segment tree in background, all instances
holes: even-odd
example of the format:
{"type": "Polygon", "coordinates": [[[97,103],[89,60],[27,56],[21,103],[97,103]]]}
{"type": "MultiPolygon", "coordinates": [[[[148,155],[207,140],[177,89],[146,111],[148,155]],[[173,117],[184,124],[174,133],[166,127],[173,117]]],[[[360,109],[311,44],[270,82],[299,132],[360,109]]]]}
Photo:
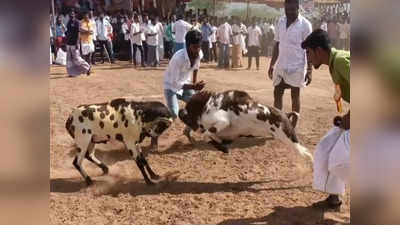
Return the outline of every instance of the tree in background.
{"type": "MultiPolygon", "coordinates": [[[[192,0],[188,5],[189,8],[192,8],[196,10],[199,9],[207,9],[209,15],[211,15],[213,14],[214,0],[192,0]]],[[[216,15],[219,14],[216,12],[220,12],[225,10],[226,8],[226,3],[220,1],[216,1],[215,7],[216,15]]]]}
{"type": "Polygon", "coordinates": [[[231,13],[232,13],[233,16],[238,16],[242,18],[246,18],[247,16],[247,12],[249,18],[254,17],[271,19],[281,15],[281,13],[277,10],[273,8],[263,5],[256,5],[250,4],[249,10],[249,14],[247,11],[247,7],[248,6],[237,9],[233,9],[231,13]]]}

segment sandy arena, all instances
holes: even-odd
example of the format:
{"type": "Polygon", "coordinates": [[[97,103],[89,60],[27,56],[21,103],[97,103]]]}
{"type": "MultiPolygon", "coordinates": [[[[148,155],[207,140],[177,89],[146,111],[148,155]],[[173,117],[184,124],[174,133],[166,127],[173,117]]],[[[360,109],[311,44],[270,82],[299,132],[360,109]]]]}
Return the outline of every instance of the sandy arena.
{"type": "MultiPolygon", "coordinates": [[[[65,122],[73,107],[81,104],[104,102],[117,97],[131,97],[141,100],[156,100],[164,102],[162,81],[165,64],[155,69],[135,69],[125,61],[113,65],[105,64],[95,66],[92,75],[73,78],[67,76],[65,67],[53,66],[50,70],[50,216],[50,224],[99,225],[120,225],[124,224],[147,225],[192,225],[215,224],[231,225],[254,224],[283,225],[324,225],[349,224],[350,210],[349,189],[345,197],[341,212],[327,212],[309,207],[312,203],[323,199],[327,196],[312,190],[312,164],[307,160],[303,159],[286,145],[270,137],[262,138],[243,138],[233,143],[229,154],[224,154],[202,140],[199,135],[195,135],[197,143],[192,146],[182,134],[184,124],[178,120],[159,138],[159,152],[148,152],[149,138],[143,144],[143,149],[151,166],[163,179],[155,186],[147,186],[135,162],[131,160],[127,151],[118,143],[97,146],[96,156],[109,166],[110,174],[103,176],[101,170],[86,160],[83,165],[94,181],[94,185],[87,188],[81,176],[72,164],[75,151],[72,138],[66,133],[65,122]]],[[[321,69],[314,71],[312,84],[301,92],[302,110],[297,130],[300,141],[313,152],[320,139],[332,125],[332,120],[337,113],[333,98],[333,85],[326,66],[321,69]]],[[[217,70],[215,64],[202,64],[199,74],[199,80],[205,80],[207,90],[221,91],[231,89],[245,90],[255,99],[262,104],[273,105],[273,90],[272,83],[267,77],[267,58],[262,58],[261,70],[217,70]]],[[[285,111],[291,111],[290,90],[285,92],[284,105],[285,111]]]]}

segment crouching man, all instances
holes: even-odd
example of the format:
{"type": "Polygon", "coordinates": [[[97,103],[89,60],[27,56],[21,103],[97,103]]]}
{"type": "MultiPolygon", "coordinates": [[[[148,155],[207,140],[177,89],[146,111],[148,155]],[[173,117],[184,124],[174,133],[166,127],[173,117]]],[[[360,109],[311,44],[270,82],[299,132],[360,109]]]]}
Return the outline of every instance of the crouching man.
{"type": "MultiPolygon", "coordinates": [[[[345,192],[345,186],[349,179],[350,171],[350,110],[344,117],[338,116],[334,118],[334,127],[325,135],[317,146],[314,156],[314,173],[313,188],[329,194],[328,198],[322,201],[313,204],[313,206],[331,209],[339,209],[342,202],[340,198],[345,192]]],[[[332,48],[327,32],[317,29],[308,36],[302,44],[302,48],[306,50],[308,59],[312,62],[313,66],[317,69],[323,64],[328,65],[332,80],[335,85],[335,92],[334,99],[338,105],[338,111],[341,112],[341,98],[350,104],[350,52],[346,51],[340,51],[332,48]]]]}
{"type": "MultiPolygon", "coordinates": [[[[187,103],[195,93],[195,91],[199,91],[203,89],[205,85],[204,81],[197,82],[197,74],[200,67],[200,61],[204,55],[201,51],[201,44],[202,36],[200,32],[195,30],[191,30],[185,35],[186,47],[176,52],[170,61],[164,76],[164,93],[168,107],[174,119],[176,119],[178,115],[179,109],[178,99],[187,103]]],[[[188,137],[190,142],[194,142],[193,141],[190,135],[190,128],[186,127],[183,134],[188,137]]]]}

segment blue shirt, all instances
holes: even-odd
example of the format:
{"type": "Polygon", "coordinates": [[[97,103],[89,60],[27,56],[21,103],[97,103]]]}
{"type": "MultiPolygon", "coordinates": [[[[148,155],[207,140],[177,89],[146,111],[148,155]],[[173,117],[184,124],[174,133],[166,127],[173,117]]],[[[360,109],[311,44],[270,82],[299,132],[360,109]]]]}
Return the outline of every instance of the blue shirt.
{"type": "Polygon", "coordinates": [[[212,29],[210,25],[208,24],[204,24],[201,26],[202,40],[203,41],[208,42],[206,41],[210,42],[210,40],[212,33],[212,29]]]}

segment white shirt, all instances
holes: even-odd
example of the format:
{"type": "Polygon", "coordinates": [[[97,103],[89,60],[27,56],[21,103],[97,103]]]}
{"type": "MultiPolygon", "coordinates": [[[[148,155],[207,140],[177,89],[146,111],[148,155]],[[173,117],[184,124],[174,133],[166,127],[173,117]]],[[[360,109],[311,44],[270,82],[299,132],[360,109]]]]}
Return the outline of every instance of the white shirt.
{"type": "Polygon", "coordinates": [[[108,20],[104,18],[101,21],[100,17],[96,22],[97,23],[97,27],[98,39],[101,40],[110,40],[110,38],[109,36],[112,32],[113,31],[112,26],[108,20]]]}
{"type": "Polygon", "coordinates": [[[248,29],[248,46],[255,46],[260,47],[260,37],[262,34],[262,32],[260,28],[256,25],[254,28],[254,26],[250,26],[248,29]]]}
{"type": "Polygon", "coordinates": [[[215,43],[217,40],[216,36],[217,28],[218,27],[212,26],[212,33],[210,37],[210,41],[213,43],[215,43]]]}
{"type": "Polygon", "coordinates": [[[148,25],[145,34],[146,32],[147,40],[147,44],[153,46],[157,46],[158,44],[158,33],[159,31],[157,26],[152,24],[151,24],[149,25],[148,25]],[[156,34],[152,36],[147,36],[147,34],[156,34]]]}
{"type": "Polygon", "coordinates": [[[200,61],[203,57],[202,51],[200,51],[199,56],[195,61],[195,62],[192,68],[189,57],[187,53],[187,49],[183,48],[175,53],[170,61],[167,69],[164,75],[164,89],[169,90],[176,92],[181,92],[184,84],[192,84],[192,75],[194,70],[198,70],[200,67],[200,61]]]}
{"type": "Polygon", "coordinates": [[[142,41],[146,41],[146,38],[145,34],[148,28],[149,23],[145,24],[147,23],[141,23],[140,25],[140,29],[142,33],[141,34],[142,41]]]}
{"type": "Polygon", "coordinates": [[[176,21],[173,27],[172,28],[172,32],[175,32],[175,42],[180,43],[185,43],[185,38],[186,34],[192,27],[192,25],[181,19],[181,20],[176,21]]]}
{"type": "Polygon", "coordinates": [[[157,22],[155,26],[157,27],[158,31],[158,38],[159,42],[163,41],[164,29],[164,28],[161,22],[157,22]]]}
{"type": "Polygon", "coordinates": [[[239,45],[241,40],[241,30],[239,26],[240,25],[235,24],[233,25],[232,26],[232,31],[233,33],[237,33],[237,35],[233,34],[233,44],[235,45],[239,45]]]}
{"type": "Polygon", "coordinates": [[[279,55],[275,66],[274,73],[274,85],[279,85],[280,79],[284,79],[287,84],[297,87],[305,87],[305,78],[307,61],[306,54],[305,50],[301,48],[301,44],[312,31],[312,26],[310,22],[305,18],[299,14],[298,18],[287,29],[286,26],[287,20],[286,16],[282,16],[279,20],[276,27],[276,31],[274,40],[279,42],[279,55]]]}
{"type": "Polygon", "coordinates": [[[230,37],[233,35],[231,26],[226,22],[224,24],[220,25],[217,32],[218,40],[223,44],[230,44],[230,37]]]}
{"type": "Polygon", "coordinates": [[[130,34],[128,24],[125,22],[124,22],[121,27],[121,29],[124,35],[124,40],[126,41],[130,40],[130,34]]]}
{"type": "Polygon", "coordinates": [[[132,23],[131,26],[131,35],[130,33],[131,37],[132,43],[140,46],[142,45],[142,33],[141,33],[134,35],[134,33],[142,32],[141,31],[141,27],[139,23],[132,23]]]}

